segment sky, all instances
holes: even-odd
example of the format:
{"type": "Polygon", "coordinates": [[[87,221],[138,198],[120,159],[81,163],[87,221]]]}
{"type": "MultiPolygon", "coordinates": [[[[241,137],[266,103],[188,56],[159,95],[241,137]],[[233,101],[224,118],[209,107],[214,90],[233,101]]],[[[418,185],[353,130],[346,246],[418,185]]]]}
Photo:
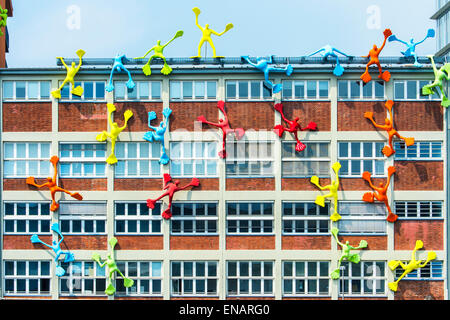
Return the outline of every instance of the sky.
{"type": "MultiPolygon", "coordinates": [[[[367,55],[373,44],[382,45],[384,28],[390,28],[397,37],[406,41],[413,37],[417,41],[422,40],[429,28],[436,28],[436,21],[429,19],[435,11],[435,0],[269,0],[166,0],[162,1],[148,0],[13,0],[13,15],[7,22],[10,40],[9,51],[6,56],[8,67],[56,67],[56,56],[76,58],[75,52],[80,48],[87,52],[84,58],[113,58],[117,53],[125,54],[130,58],[143,56],[159,40],[164,43],[173,37],[177,30],[184,30],[184,35],[167,46],[164,52],[166,57],[188,57],[196,55],[201,32],[195,25],[194,7],[200,8],[199,25],[208,24],[214,31],[221,32],[229,22],[235,26],[221,37],[212,36],[219,56],[238,57],[242,55],[259,56],[273,55],[295,57],[308,55],[328,43],[351,56],[367,55]]],[[[391,42],[386,45],[382,56],[400,56],[405,47],[400,42],[391,42]]],[[[421,56],[434,53],[436,49],[436,39],[432,38],[419,45],[416,51],[421,56]]],[[[212,49],[207,47],[207,56],[212,56],[212,49]]],[[[202,56],[206,53],[203,47],[202,56]]]]}

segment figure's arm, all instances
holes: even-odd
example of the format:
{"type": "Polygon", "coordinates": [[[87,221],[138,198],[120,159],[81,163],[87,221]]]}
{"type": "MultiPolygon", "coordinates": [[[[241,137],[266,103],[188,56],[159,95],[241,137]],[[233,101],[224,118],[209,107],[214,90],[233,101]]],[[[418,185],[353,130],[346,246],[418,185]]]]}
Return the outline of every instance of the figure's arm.
{"type": "Polygon", "coordinates": [[[49,183],[47,182],[41,185],[36,184],[33,177],[28,177],[26,183],[33,186],[34,186],[38,188],[41,188],[45,186],[48,186],[49,183]]]}
{"type": "Polygon", "coordinates": [[[203,27],[200,26],[198,22],[198,17],[200,13],[200,10],[197,8],[193,8],[193,10],[195,14],[196,18],[195,19],[195,23],[198,28],[202,31],[204,30],[203,27]],[[198,10],[195,10],[196,9],[198,10]]]}
{"type": "Polygon", "coordinates": [[[394,35],[392,35],[388,38],[389,42],[396,41],[400,42],[406,45],[408,44],[404,41],[399,39],[394,35]]]}
{"type": "Polygon", "coordinates": [[[395,167],[391,166],[388,169],[388,177],[385,187],[382,189],[387,190],[388,187],[390,183],[392,175],[395,173],[395,167]]]}
{"type": "Polygon", "coordinates": [[[182,30],[178,30],[180,31],[177,31],[175,35],[174,35],[172,39],[170,39],[167,43],[162,46],[164,48],[174,40],[179,37],[183,35],[184,34],[182,30]]]}
{"type": "Polygon", "coordinates": [[[146,52],[144,56],[140,57],[132,58],[135,59],[144,59],[150,52],[154,50],[155,46],[153,47],[149,50],[146,52]]]}
{"type": "Polygon", "coordinates": [[[229,23],[230,24],[227,24],[223,32],[219,33],[218,33],[215,31],[211,29],[211,31],[214,35],[219,36],[223,35],[225,33],[231,29],[232,27],[233,29],[233,24],[229,23]]]}
{"type": "Polygon", "coordinates": [[[344,244],[338,240],[337,234],[338,230],[335,228],[334,227],[331,231],[331,232],[335,239],[338,244],[342,247],[344,244]]]}
{"type": "Polygon", "coordinates": [[[67,65],[62,57],[57,57],[61,62],[66,69],[68,69],[68,66],[67,65]]]}
{"type": "Polygon", "coordinates": [[[376,189],[378,189],[372,184],[371,177],[371,176],[370,172],[366,171],[364,173],[363,171],[362,178],[368,182],[370,187],[375,190],[376,189]]]}
{"type": "Polygon", "coordinates": [[[203,116],[199,116],[197,119],[197,121],[202,122],[202,123],[217,127],[220,127],[220,124],[211,122],[206,120],[207,119],[203,116]]]}
{"type": "Polygon", "coordinates": [[[324,51],[324,48],[322,48],[316,51],[317,52],[312,53],[306,57],[309,57],[321,52],[324,51]]]}
{"type": "Polygon", "coordinates": [[[337,52],[347,57],[351,57],[350,56],[337,49],[333,48],[333,51],[337,52]]]}
{"type": "Polygon", "coordinates": [[[389,29],[385,29],[383,33],[384,35],[384,40],[382,46],[378,49],[378,53],[382,51],[385,45],[387,40],[392,34],[391,30],[389,29]]]}
{"type": "Polygon", "coordinates": [[[246,62],[255,67],[256,67],[256,64],[250,61],[249,56],[242,56],[240,57],[246,61],[246,62]]]}

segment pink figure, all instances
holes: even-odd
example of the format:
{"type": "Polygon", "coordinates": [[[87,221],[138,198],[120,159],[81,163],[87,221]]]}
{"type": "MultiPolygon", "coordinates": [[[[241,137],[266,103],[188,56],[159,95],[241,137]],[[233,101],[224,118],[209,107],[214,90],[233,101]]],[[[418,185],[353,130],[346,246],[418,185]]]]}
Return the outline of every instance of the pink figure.
{"type": "Polygon", "coordinates": [[[313,130],[317,130],[317,124],[314,122],[310,122],[306,127],[302,129],[299,123],[298,124],[299,117],[294,118],[294,120],[288,120],[285,116],[283,112],[283,105],[280,103],[274,105],[274,109],[280,113],[284,121],[288,124],[287,128],[280,125],[276,125],[273,130],[277,135],[281,138],[284,132],[286,131],[294,134],[294,136],[297,142],[295,149],[298,153],[302,151],[306,148],[306,145],[299,141],[298,136],[298,131],[313,130]]]}
{"type": "Polygon", "coordinates": [[[218,153],[220,158],[226,158],[227,154],[226,153],[226,139],[228,134],[233,133],[238,141],[245,135],[245,130],[241,128],[233,129],[230,126],[228,118],[226,112],[225,113],[224,101],[219,101],[217,106],[224,116],[224,119],[219,119],[219,123],[214,123],[207,121],[205,117],[202,115],[197,118],[197,121],[217,127],[222,130],[223,140],[223,149],[218,153]]]}
{"type": "Polygon", "coordinates": [[[147,205],[149,208],[154,209],[155,203],[162,198],[169,195],[169,202],[168,207],[162,214],[163,219],[169,219],[172,217],[171,208],[173,196],[175,192],[183,190],[191,186],[195,187],[200,186],[199,179],[193,177],[190,183],[182,187],[178,187],[180,180],[172,180],[171,174],[164,174],[163,181],[164,179],[164,185],[163,190],[168,190],[156,199],[147,199],[147,205]]]}

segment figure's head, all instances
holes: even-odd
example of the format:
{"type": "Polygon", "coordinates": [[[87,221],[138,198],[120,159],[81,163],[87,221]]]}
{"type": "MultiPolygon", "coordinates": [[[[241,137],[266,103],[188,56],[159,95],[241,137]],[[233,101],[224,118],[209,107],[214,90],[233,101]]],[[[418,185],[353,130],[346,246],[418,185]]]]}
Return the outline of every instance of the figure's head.
{"type": "Polygon", "coordinates": [[[71,64],[72,67],[75,67],[76,65],[75,61],[74,63],[73,61],[71,64]]]}
{"type": "Polygon", "coordinates": [[[348,240],[344,243],[347,245],[349,245],[349,241],[348,240]]]}
{"type": "Polygon", "coordinates": [[[209,24],[205,24],[205,29],[208,29],[209,28],[209,24]]]}
{"type": "Polygon", "coordinates": [[[294,123],[295,122],[299,121],[299,117],[295,117],[294,119],[294,123]]]}
{"type": "Polygon", "coordinates": [[[379,185],[379,187],[383,187],[383,182],[380,182],[379,185]]]}
{"type": "Polygon", "coordinates": [[[224,119],[219,119],[219,123],[223,123],[224,121],[224,119]]]}
{"type": "Polygon", "coordinates": [[[52,243],[53,246],[56,246],[57,244],[57,242],[53,240],[52,243]]]}
{"type": "Polygon", "coordinates": [[[160,45],[161,41],[162,40],[157,40],[157,45],[160,45]]]}
{"type": "Polygon", "coordinates": [[[258,62],[262,61],[265,59],[262,57],[257,57],[256,60],[258,62]]]}
{"type": "Polygon", "coordinates": [[[46,178],[48,182],[52,182],[52,178],[50,177],[48,177],[46,178]]]}
{"type": "Polygon", "coordinates": [[[178,180],[174,180],[174,183],[177,187],[179,185],[180,181],[178,180]]]}
{"type": "Polygon", "coordinates": [[[378,50],[378,48],[376,44],[373,45],[373,50],[378,50]]]}
{"type": "Polygon", "coordinates": [[[391,122],[390,121],[388,118],[385,118],[385,123],[386,125],[390,125],[391,122]]]}
{"type": "Polygon", "coordinates": [[[414,39],[412,38],[410,38],[410,44],[413,44],[414,43],[414,39]]]}

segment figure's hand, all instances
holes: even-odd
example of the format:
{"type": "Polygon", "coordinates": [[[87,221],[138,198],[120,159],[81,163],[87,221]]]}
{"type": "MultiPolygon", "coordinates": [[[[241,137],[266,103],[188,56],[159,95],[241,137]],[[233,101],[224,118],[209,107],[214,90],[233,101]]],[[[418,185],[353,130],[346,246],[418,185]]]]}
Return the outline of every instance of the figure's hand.
{"type": "Polygon", "coordinates": [[[81,49],[80,49],[76,51],[76,55],[80,58],[81,58],[85,55],[85,51],[81,49]]]}
{"type": "Polygon", "coordinates": [[[192,186],[199,186],[200,184],[199,179],[197,178],[192,178],[191,183],[192,186]]]}
{"type": "Polygon", "coordinates": [[[59,224],[57,223],[53,223],[51,226],[51,230],[56,231],[54,232],[60,233],[60,231],[59,224]]]}
{"type": "Polygon", "coordinates": [[[192,10],[195,14],[197,16],[201,13],[200,9],[198,7],[194,7],[192,10]]]}
{"type": "Polygon", "coordinates": [[[248,60],[249,58],[249,56],[247,55],[243,55],[245,56],[241,56],[241,59],[248,60]]]}
{"type": "Polygon", "coordinates": [[[162,112],[163,115],[167,118],[171,115],[172,111],[170,108],[164,108],[162,112]]]}
{"type": "Polygon", "coordinates": [[[388,175],[391,175],[396,172],[396,168],[393,166],[389,166],[388,169],[388,175]]]}
{"type": "Polygon", "coordinates": [[[39,243],[40,241],[40,240],[37,234],[33,234],[30,239],[31,242],[34,243],[39,243]]]}
{"type": "Polygon", "coordinates": [[[33,177],[27,177],[26,182],[27,184],[32,185],[36,184],[35,182],[35,178],[33,177]]]}
{"type": "Polygon", "coordinates": [[[198,122],[202,122],[203,123],[207,121],[205,117],[202,115],[200,116],[198,116],[197,119],[198,122]]]}
{"type": "Polygon", "coordinates": [[[363,171],[362,177],[364,180],[369,181],[371,177],[371,173],[367,171],[365,171],[364,173],[363,171]]]}
{"type": "Polygon", "coordinates": [[[274,109],[279,112],[282,113],[283,109],[283,105],[280,103],[278,103],[274,105],[274,109]]]}
{"type": "Polygon", "coordinates": [[[148,119],[149,121],[153,120],[157,118],[156,112],[154,111],[152,111],[148,113],[148,119]]]}
{"type": "Polygon", "coordinates": [[[51,157],[50,162],[54,165],[56,165],[59,161],[58,155],[57,157],[56,155],[51,157]]]}
{"type": "Polygon", "coordinates": [[[359,247],[361,248],[365,248],[369,245],[368,244],[366,240],[361,240],[359,244],[359,247]]]}
{"type": "Polygon", "coordinates": [[[231,23],[230,23],[226,25],[225,30],[226,31],[227,31],[233,28],[235,26],[231,23]]]}
{"type": "Polygon", "coordinates": [[[94,252],[92,255],[92,260],[97,261],[95,262],[100,262],[100,256],[99,254],[94,252]]]}
{"type": "Polygon", "coordinates": [[[107,105],[107,109],[109,113],[111,113],[117,110],[116,109],[116,108],[114,104],[108,103],[107,105]]]}
{"type": "Polygon", "coordinates": [[[372,119],[373,117],[373,112],[368,111],[364,113],[364,117],[368,119],[372,119]]]}
{"type": "Polygon", "coordinates": [[[124,117],[127,121],[129,119],[133,116],[133,112],[130,110],[126,110],[124,113],[124,117]]]}
{"type": "Polygon", "coordinates": [[[392,35],[392,31],[389,29],[385,29],[383,33],[385,38],[387,38],[392,35]]]}

